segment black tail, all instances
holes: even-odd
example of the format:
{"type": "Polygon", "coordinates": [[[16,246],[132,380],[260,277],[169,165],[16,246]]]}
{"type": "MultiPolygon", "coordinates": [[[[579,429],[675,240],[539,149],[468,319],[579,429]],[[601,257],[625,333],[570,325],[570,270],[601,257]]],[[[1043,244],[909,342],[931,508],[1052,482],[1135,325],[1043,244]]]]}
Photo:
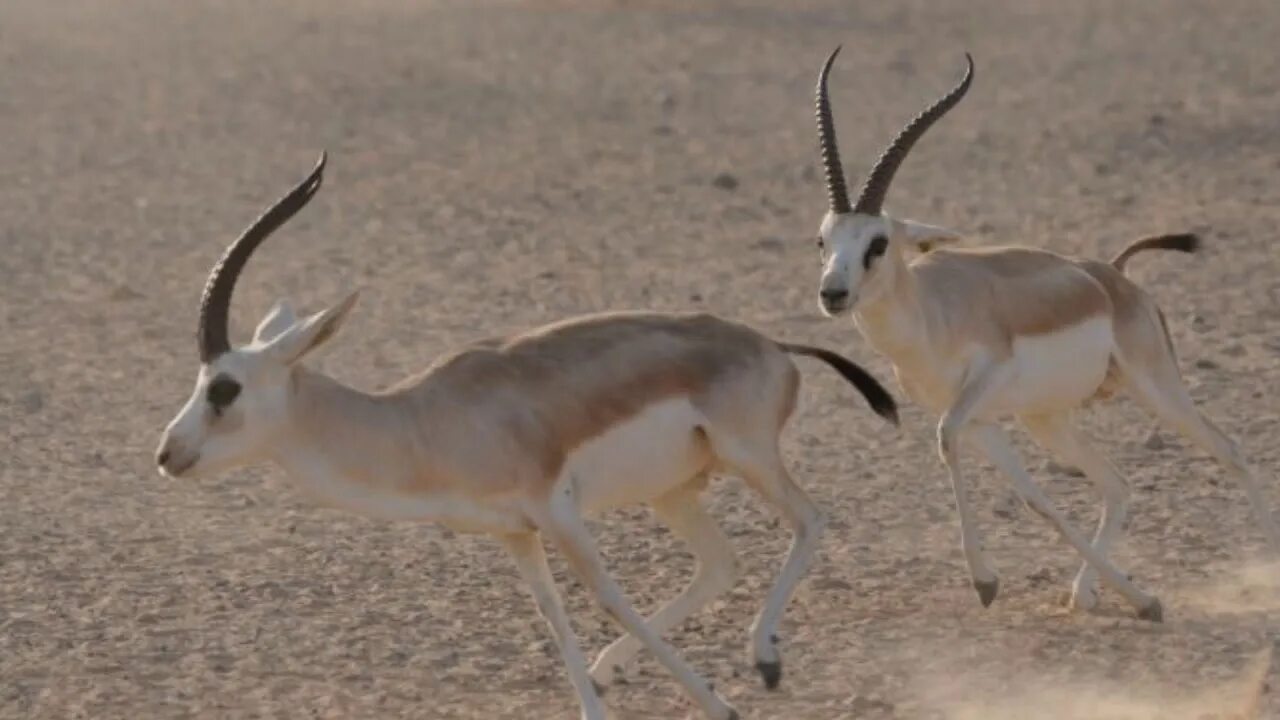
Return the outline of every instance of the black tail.
{"type": "Polygon", "coordinates": [[[1200,247],[1200,240],[1197,235],[1190,233],[1184,233],[1151,237],[1135,241],[1119,253],[1111,262],[1114,267],[1122,272],[1128,259],[1137,253],[1147,250],[1172,250],[1187,253],[1196,253],[1200,247]]]}
{"type": "Polygon", "coordinates": [[[780,343],[780,347],[789,353],[811,357],[822,360],[836,370],[862,394],[875,412],[896,426],[899,422],[896,403],[892,396],[875,378],[854,362],[831,350],[810,346],[780,343]]]}

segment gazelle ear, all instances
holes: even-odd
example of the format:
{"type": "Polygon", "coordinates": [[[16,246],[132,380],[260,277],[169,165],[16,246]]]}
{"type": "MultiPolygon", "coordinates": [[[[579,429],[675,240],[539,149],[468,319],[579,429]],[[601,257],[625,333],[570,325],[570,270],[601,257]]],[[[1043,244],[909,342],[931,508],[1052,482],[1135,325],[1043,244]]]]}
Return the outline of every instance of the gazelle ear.
{"type": "Polygon", "coordinates": [[[937,248],[958,243],[962,236],[957,232],[941,227],[908,220],[895,220],[897,234],[906,239],[908,244],[921,253],[927,253],[937,248]]]}
{"type": "Polygon", "coordinates": [[[284,364],[293,364],[334,336],[358,300],[359,292],[354,291],[336,305],[306,318],[300,321],[296,321],[267,344],[266,351],[284,364]]]}
{"type": "Polygon", "coordinates": [[[288,301],[283,299],[277,301],[264,317],[255,330],[254,341],[258,343],[266,343],[275,338],[296,323],[296,316],[288,301]]]}

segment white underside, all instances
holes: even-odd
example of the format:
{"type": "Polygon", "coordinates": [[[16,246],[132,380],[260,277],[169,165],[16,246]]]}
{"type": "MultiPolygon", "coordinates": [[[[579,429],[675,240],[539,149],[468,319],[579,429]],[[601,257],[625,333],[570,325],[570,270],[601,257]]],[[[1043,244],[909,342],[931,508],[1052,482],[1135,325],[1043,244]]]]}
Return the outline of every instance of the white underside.
{"type": "Polygon", "coordinates": [[[1105,378],[1113,349],[1112,323],[1109,317],[1100,316],[1052,333],[1016,338],[1013,343],[1013,362],[1015,371],[1010,381],[991,400],[986,416],[993,417],[1014,413],[1026,415],[1073,409],[1092,396],[1105,378]]]}
{"type": "Polygon", "coordinates": [[[991,357],[989,349],[977,344],[957,356],[937,357],[921,354],[901,365],[895,364],[895,371],[904,389],[913,400],[940,414],[953,406],[969,374],[992,363],[1012,363],[1011,371],[976,417],[988,421],[1008,416],[1061,412],[1075,408],[1093,395],[1105,378],[1113,350],[1112,324],[1108,317],[1097,317],[1051,333],[1014,338],[1009,358],[991,357]]]}
{"type": "Polygon", "coordinates": [[[698,428],[707,426],[707,419],[685,398],[675,398],[652,404],[626,421],[614,426],[578,448],[569,456],[556,488],[557,493],[568,490],[576,495],[577,503],[584,514],[599,513],[616,507],[647,502],[688,482],[706,470],[708,463],[707,448],[698,428]]]}

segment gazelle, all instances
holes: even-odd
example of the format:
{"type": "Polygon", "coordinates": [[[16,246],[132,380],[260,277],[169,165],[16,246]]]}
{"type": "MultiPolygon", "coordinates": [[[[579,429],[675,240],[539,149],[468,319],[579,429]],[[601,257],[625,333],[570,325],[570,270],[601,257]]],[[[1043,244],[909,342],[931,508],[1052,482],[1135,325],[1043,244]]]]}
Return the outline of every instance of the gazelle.
{"type": "Polygon", "coordinates": [[[310,201],[322,183],[324,155],[313,172],[232,243],[208,276],[198,316],[199,368],[193,393],[165,431],[156,457],[161,473],[172,478],[205,476],[262,461],[278,464],[298,487],[326,504],[380,518],[436,521],[457,530],[492,534],[510,552],[557,641],[585,719],[604,720],[600,692],[642,646],[654,653],[708,718],[727,720],[738,715],[660,636],[733,585],[736,570],[733,549],[698,499],[712,472],[737,475],[779,510],[795,531],[789,554],[752,628],[753,656],[767,684],[776,685],[781,671],[774,636],[781,615],[814,552],[823,523],[819,509],[790,477],[780,456],[779,435],[796,402],[800,374],[788,354],[811,356],[830,364],[863,394],[877,413],[896,423],[895,403],[885,389],[853,362],[821,348],[775,342],[752,329],[704,314],[616,313],[575,318],[446,355],[406,382],[383,392],[365,394],[304,366],[302,358],[335,335],[356,301],[355,292],[329,309],[299,320],[283,301],[266,314],[249,345],[231,348],[227,315],[236,279],[258,245],[310,201]],[[610,576],[583,520],[584,514],[632,503],[646,503],[695,554],[699,566],[689,586],[646,621],[635,611],[610,576]],[[605,611],[629,633],[608,647],[589,670],[547,567],[540,535],[560,549],[605,611]]]}
{"type": "Polygon", "coordinates": [[[1125,388],[1154,415],[1210,452],[1244,485],[1256,519],[1273,550],[1280,547],[1280,539],[1259,486],[1235,444],[1196,409],[1181,378],[1164,317],[1152,297],[1122,274],[1130,255],[1149,248],[1195,252],[1199,241],[1192,235],[1163,236],[1135,242],[1109,264],[1021,246],[932,249],[959,239],[951,230],[891,217],[881,209],[894,174],[916,141],[967,93],[973,77],[973,59],[966,54],[967,70],[959,84],[908,123],[875,164],[854,205],[850,206],[826,86],[838,47],[821,68],[816,90],[817,124],[829,199],[818,240],[822,255],[820,306],[829,317],[851,312],[863,337],[891,361],[905,394],[941,416],[937,426],[938,452],[950,475],[961,527],[962,547],[979,600],[987,607],[997,594],[998,580],[985,559],[970,508],[957,452],[960,441],[970,442],[1009,478],[1027,505],[1046,518],[1085,559],[1073,583],[1072,606],[1090,610],[1097,602],[1096,573],[1152,621],[1163,618],[1159,600],[1141,590],[1109,561],[1107,551],[1125,525],[1129,488],[1118,470],[1073,427],[1071,413],[1092,399],[1125,388]],[[997,419],[1015,415],[1038,442],[1085,472],[1101,492],[1104,507],[1092,544],[1071,526],[1028,475],[997,419]],[[909,249],[923,253],[908,261],[909,249]]]}

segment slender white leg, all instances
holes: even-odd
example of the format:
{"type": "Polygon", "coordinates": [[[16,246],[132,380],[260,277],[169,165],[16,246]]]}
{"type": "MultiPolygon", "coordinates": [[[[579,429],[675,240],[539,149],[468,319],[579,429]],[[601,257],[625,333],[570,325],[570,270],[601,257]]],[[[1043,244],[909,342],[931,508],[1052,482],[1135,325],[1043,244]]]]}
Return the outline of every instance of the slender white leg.
{"type": "Polygon", "coordinates": [[[959,462],[958,444],[963,430],[971,417],[980,413],[984,401],[998,389],[1011,370],[1007,364],[987,364],[973,367],[953,406],[940,419],[937,432],[939,454],[949,473],[960,523],[962,547],[970,573],[972,583],[984,608],[992,603],[998,592],[998,576],[990,569],[983,552],[982,543],[967,496],[967,485],[963,479],[959,462]]]}
{"type": "MultiPolygon", "coordinates": [[[[702,507],[699,496],[702,486],[698,483],[690,483],[653,502],[652,507],[658,519],[670,528],[674,535],[681,539],[695,556],[697,564],[694,577],[684,590],[654,613],[646,622],[655,634],[662,635],[704,607],[716,597],[730,589],[737,578],[737,564],[733,548],[714,520],[702,507]]],[[[601,652],[591,669],[591,675],[599,687],[607,687],[615,682],[641,648],[640,641],[630,634],[624,634],[601,652]]]]}
{"type": "Polygon", "coordinates": [[[767,689],[776,689],[781,679],[781,658],[777,646],[777,628],[795,588],[803,577],[817,550],[825,522],[825,517],[804,491],[792,479],[779,460],[773,468],[743,469],[744,479],[780,511],[793,530],[793,539],[782,567],[760,611],[753,622],[750,632],[753,659],[767,689]]]}
{"type": "Polygon", "coordinates": [[[1102,580],[1126,597],[1139,611],[1140,618],[1156,621],[1162,620],[1162,609],[1158,599],[1143,592],[1088,543],[1082,535],[1073,528],[1033,481],[1021,462],[1003,430],[996,426],[983,424],[972,428],[971,434],[992,463],[1011,479],[1017,491],[1032,509],[1050,521],[1067,542],[1098,572],[1102,580]]]}
{"type": "Polygon", "coordinates": [[[592,684],[585,659],[561,602],[548,566],[540,538],[536,533],[502,536],[501,542],[514,558],[520,574],[529,587],[541,613],[550,626],[569,674],[569,678],[579,697],[583,720],[606,720],[605,708],[592,684]]]}
{"type": "Polygon", "coordinates": [[[635,636],[675,678],[684,688],[689,698],[712,720],[737,720],[738,714],[679,654],[645,623],[644,619],[632,606],[616,582],[608,573],[596,545],[570,497],[556,492],[552,501],[550,514],[541,521],[543,531],[556,543],[603,609],[629,633],[635,636]]]}
{"type": "MultiPolygon", "coordinates": [[[[1066,462],[1080,468],[1094,483],[1103,499],[1103,507],[1093,542],[1094,549],[1105,558],[1117,536],[1123,531],[1128,512],[1129,488],[1123,476],[1103,454],[1095,450],[1072,424],[1069,414],[1028,417],[1022,418],[1028,430],[1041,445],[1058,455],[1066,462]]],[[[1090,610],[1097,605],[1097,576],[1091,565],[1085,561],[1081,567],[1073,583],[1072,606],[1080,610],[1090,610]]]]}

